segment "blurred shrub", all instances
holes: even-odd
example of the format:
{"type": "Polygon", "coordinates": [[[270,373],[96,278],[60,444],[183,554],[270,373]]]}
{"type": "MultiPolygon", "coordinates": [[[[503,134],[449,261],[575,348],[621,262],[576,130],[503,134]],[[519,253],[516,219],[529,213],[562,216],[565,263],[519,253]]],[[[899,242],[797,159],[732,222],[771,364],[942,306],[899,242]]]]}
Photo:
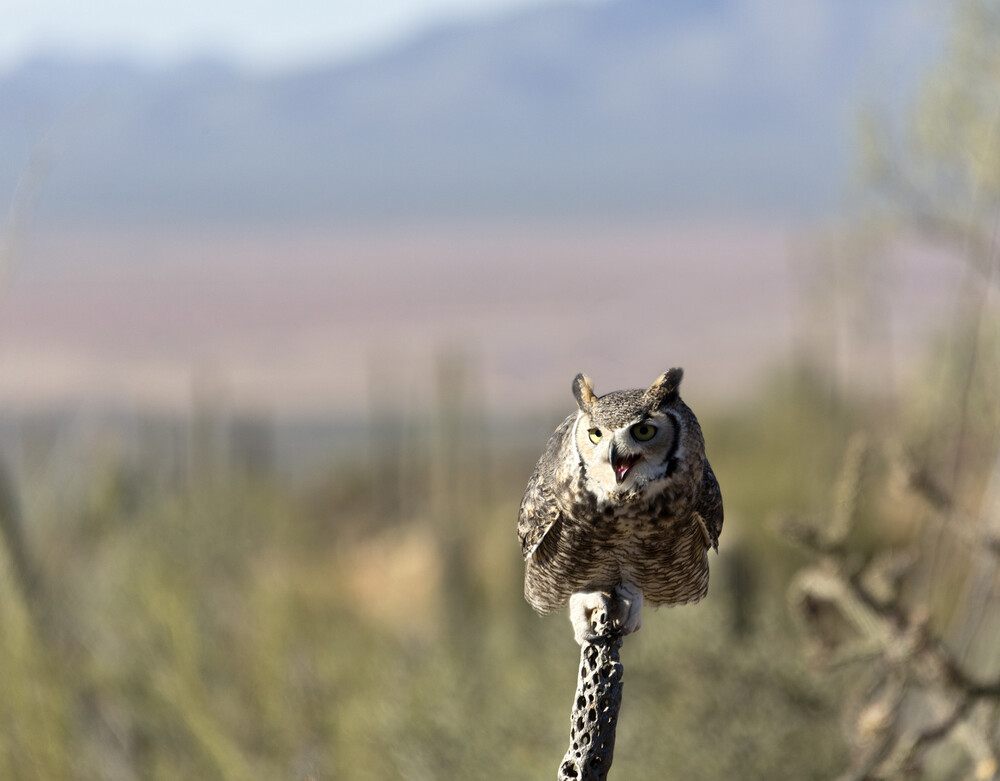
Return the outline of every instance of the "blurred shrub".
{"type": "MultiPolygon", "coordinates": [[[[140,469],[111,464],[75,515],[28,525],[55,630],[39,630],[15,589],[0,590],[0,678],[8,682],[1,705],[0,756],[4,778],[251,778],[424,779],[552,776],[564,748],[578,655],[566,617],[537,618],[521,597],[522,566],[513,531],[518,501],[535,456],[518,443],[508,452],[492,452],[490,472],[473,481],[456,480],[444,512],[431,495],[386,515],[386,507],[357,493],[355,474],[333,465],[320,492],[294,490],[273,479],[216,470],[209,479],[144,490],[140,469]]],[[[829,489],[824,465],[843,436],[821,383],[780,381],[757,402],[705,421],[711,453],[727,497],[727,526],[709,600],[699,606],[653,612],[624,649],[626,686],[615,773],[631,778],[826,778],[844,758],[836,727],[835,682],[818,680],[805,669],[784,605],[779,560],[790,574],[801,559],[769,534],[765,518],[790,501],[806,505],[814,491],[829,489]]],[[[0,575],[10,586],[9,560],[0,556],[0,575]]]]}

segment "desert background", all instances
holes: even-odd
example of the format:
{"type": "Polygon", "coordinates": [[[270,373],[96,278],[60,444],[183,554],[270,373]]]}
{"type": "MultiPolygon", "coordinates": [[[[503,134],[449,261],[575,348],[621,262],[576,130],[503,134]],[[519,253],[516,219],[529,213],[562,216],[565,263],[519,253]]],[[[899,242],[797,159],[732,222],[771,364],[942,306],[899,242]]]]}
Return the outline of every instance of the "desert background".
{"type": "Polygon", "coordinates": [[[0,53],[0,427],[0,779],[408,779],[553,777],[565,748],[578,654],[566,616],[536,617],[523,599],[515,517],[526,481],[552,430],[574,407],[569,382],[584,370],[600,392],[647,385],[671,365],[686,369],[682,395],[700,417],[727,513],[709,596],[701,605],[651,611],[624,645],[625,691],[612,778],[997,779],[1000,756],[1000,488],[996,221],[1000,200],[1000,15],[996,3],[586,0],[397,0],[373,10],[356,3],[186,3],[167,13],[149,3],[14,4],[0,53]]]}

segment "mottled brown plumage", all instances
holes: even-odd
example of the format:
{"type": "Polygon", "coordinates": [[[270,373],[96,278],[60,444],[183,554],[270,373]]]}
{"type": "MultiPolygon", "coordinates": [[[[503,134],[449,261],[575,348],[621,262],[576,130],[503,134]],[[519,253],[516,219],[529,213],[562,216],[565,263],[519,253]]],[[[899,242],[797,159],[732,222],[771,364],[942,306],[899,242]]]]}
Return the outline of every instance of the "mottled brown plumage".
{"type": "Polygon", "coordinates": [[[598,398],[589,379],[581,373],[572,383],[578,409],[557,428],[528,483],[519,513],[518,532],[526,565],[525,597],[539,613],[549,613],[569,603],[578,642],[587,641],[589,612],[600,602],[614,610],[617,601],[622,632],[638,630],[643,600],[655,605],[695,602],[707,593],[709,571],[707,549],[717,548],[723,522],[722,498],[716,478],[705,456],[704,440],[698,420],[678,394],[682,370],[670,369],[646,390],[617,391],[598,398]]]}

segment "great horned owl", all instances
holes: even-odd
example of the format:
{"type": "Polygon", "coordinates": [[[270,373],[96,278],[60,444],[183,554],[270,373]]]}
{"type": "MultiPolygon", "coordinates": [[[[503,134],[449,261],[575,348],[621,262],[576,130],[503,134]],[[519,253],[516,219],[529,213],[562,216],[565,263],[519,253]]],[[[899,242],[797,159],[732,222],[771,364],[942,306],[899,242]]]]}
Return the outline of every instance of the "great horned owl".
{"type": "Polygon", "coordinates": [[[569,602],[575,637],[581,645],[595,638],[590,620],[594,608],[604,607],[616,629],[625,635],[640,628],[643,601],[656,605],[696,602],[708,592],[708,548],[717,549],[724,518],[719,485],[705,455],[704,438],[696,416],[678,395],[683,371],[676,367],[662,374],[647,390],[623,390],[596,397],[589,377],[579,373],[572,384],[578,407],[554,432],[530,479],[520,509],[517,528],[526,565],[525,598],[539,613],[550,613],[569,602]]]}

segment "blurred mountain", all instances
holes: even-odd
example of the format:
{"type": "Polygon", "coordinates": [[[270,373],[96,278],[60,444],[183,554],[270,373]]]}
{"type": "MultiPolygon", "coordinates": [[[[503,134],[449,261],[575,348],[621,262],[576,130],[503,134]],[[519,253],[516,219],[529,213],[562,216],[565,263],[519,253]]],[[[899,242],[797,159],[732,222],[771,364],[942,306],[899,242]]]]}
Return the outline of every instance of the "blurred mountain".
{"type": "Polygon", "coordinates": [[[853,122],[859,99],[911,84],[933,54],[936,27],[913,0],[818,0],[806,4],[796,0],[620,0],[589,4],[550,5],[480,22],[440,27],[363,60],[276,74],[252,74],[208,58],[160,69],[132,61],[39,55],[0,77],[0,196],[8,200],[22,176],[41,178],[40,218],[65,222],[142,223],[451,218],[474,216],[644,216],[703,213],[808,217],[838,207],[851,164],[853,122]]]}

